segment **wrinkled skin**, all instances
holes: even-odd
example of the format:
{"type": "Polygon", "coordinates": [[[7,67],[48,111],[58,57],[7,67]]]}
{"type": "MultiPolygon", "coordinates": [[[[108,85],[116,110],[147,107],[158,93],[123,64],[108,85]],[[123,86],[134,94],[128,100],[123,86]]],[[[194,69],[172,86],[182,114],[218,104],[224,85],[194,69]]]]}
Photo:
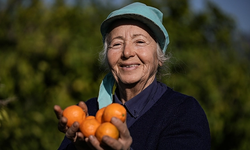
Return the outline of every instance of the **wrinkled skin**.
{"type": "Polygon", "coordinates": [[[157,72],[158,66],[162,66],[162,63],[159,61],[157,53],[157,43],[153,37],[153,35],[148,27],[142,23],[138,21],[132,20],[120,20],[112,24],[113,28],[109,34],[108,39],[108,45],[107,58],[110,69],[116,81],[120,93],[120,100],[124,103],[132,98],[137,95],[152,83],[154,80],[157,72]]]}
{"type": "MultiPolygon", "coordinates": [[[[120,150],[126,150],[130,149],[130,146],[132,142],[132,139],[128,130],[126,123],[124,123],[118,119],[114,117],[112,118],[111,123],[115,125],[118,129],[120,133],[120,136],[118,140],[116,140],[107,136],[104,136],[102,140],[103,143],[101,145],[100,143],[95,136],[89,136],[88,138],[84,137],[82,133],[79,130],[79,123],[75,122],[71,127],[67,127],[67,118],[66,118],[62,116],[63,112],[63,111],[60,106],[56,105],[54,107],[54,111],[57,117],[58,121],[58,127],[59,131],[63,132],[67,138],[68,138],[74,143],[76,148],[79,150],[90,150],[88,149],[99,150],[109,149],[120,150]]],[[[85,103],[81,101],[80,103],[79,101],[79,105],[88,115],[88,109],[85,103]]]]}

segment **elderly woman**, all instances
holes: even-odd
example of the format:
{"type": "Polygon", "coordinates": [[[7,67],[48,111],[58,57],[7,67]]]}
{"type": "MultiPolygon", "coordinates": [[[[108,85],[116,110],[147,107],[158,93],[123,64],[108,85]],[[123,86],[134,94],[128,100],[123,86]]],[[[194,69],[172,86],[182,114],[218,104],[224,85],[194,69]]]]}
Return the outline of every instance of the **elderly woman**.
{"type": "Polygon", "coordinates": [[[139,150],[143,150],[147,149],[152,150],[174,149],[179,150],[185,149],[196,150],[206,150],[210,149],[210,137],[209,128],[206,116],[203,110],[199,104],[193,97],[187,96],[172,90],[164,84],[157,81],[156,76],[158,70],[168,58],[164,54],[167,48],[169,41],[168,34],[162,23],[162,13],[157,9],[141,3],[134,3],[111,13],[101,25],[101,31],[104,43],[104,49],[102,53],[104,63],[108,65],[110,72],[106,75],[101,84],[98,98],[94,98],[78,104],[90,115],[95,115],[98,109],[106,106],[111,103],[118,103],[124,106],[127,111],[127,119],[125,123],[114,117],[110,121],[117,127],[120,132],[120,136],[118,140],[113,139],[107,136],[103,137],[102,142],[106,144],[102,147],[94,135],[86,138],[79,131],[79,125],[76,121],[70,128],[66,127],[67,119],[61,116],[63,111],[58,105],[54,107],[55,112],[59,120],[58,129],[65,133],[65,137],[59,149],[119,149],[126,150],[130,149],[139,150]],[[117,84],[114,94],[112,94],[113,84],[117,84]]]}

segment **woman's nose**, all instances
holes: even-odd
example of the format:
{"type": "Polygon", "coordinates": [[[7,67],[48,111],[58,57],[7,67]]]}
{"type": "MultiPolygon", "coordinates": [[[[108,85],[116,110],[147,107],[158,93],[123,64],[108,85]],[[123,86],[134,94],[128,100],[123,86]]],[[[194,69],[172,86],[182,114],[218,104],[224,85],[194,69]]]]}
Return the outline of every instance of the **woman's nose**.
{"type": "Polygon", "coordinates": [[[134,48],[129,44],[125,44],[124,47],[123,51],[123,55],[121,55],[125,58],[129,58],[134,56],[135,54],[134,48]]]}

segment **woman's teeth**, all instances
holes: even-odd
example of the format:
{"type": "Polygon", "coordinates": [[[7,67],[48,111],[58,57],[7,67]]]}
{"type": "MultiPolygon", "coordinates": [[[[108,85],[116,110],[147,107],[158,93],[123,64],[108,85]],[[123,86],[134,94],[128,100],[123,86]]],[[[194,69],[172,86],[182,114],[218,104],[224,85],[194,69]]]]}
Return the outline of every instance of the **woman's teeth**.
{"type": "Polygon", "coordinates": [[[139,65],[127,65],[129,66],[125,66],[123,67],[129,68],[134,67],[139,65]]]}

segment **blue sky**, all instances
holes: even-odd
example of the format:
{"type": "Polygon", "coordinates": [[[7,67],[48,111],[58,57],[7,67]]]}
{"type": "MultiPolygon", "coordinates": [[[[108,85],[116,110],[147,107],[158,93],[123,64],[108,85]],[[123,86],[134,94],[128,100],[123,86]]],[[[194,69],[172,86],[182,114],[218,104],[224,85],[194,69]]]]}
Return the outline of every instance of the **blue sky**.
{"type": "Polygon", "coordinates": [[[235,20],[238,27],[240,31],[247,32],[249,35],[250,33],[250,0],[190,0],[191,3],[190,3],[193,8],[198,11],[202,9],[207,1],[210,1],[217,5],[223,12],[230,16],[235,20]]]}

